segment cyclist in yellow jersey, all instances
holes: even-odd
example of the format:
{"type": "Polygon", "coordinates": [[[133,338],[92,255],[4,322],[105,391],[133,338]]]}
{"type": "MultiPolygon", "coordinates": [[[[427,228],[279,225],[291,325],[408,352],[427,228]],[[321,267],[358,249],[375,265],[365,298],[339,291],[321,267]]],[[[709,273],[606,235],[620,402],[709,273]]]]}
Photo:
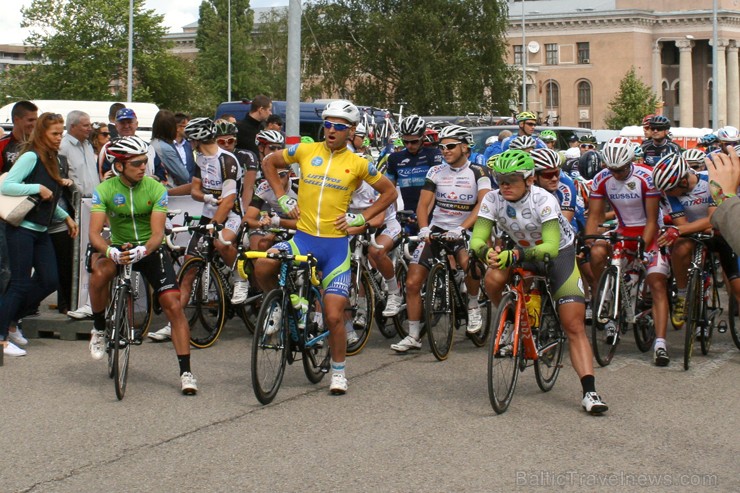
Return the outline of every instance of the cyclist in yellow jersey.
{"type": "MultiPolygon", "coordinates": [[[[397,193],[391,182],[364,158],[356,155],[346,147],[353,128],[360,120],[359,109],[349,101],[337,100],[328,104],[323,111],[325,141],[320,143],[298,144],[291,146],[280,153],[276,152],[266,156],[262,163],[264,175],[278,198],[281,208],[292,217],[298,219],[297,232],[292,240],[275,245],[272,250],[290,250],[295,254],[311,253],[317,258],[319,270],[323,273],[324,301],[324,320],[330,331],[331,367],[332,374],[330,392],[341,396],[348,389],[345,373],[346,337],[344,322],[344,311],[347,301],[350,278],[350,257],[347,228],[361,226],[369,219],[385,211],[397,198],[397,193]],[[347,213],[352,193],[365,180],[379,192],[376,202],[361,214],[347,213]],[[301,180],[297,201],[286,194],[278,175],[277,168],[285,168],[294,163],[299,164],[301,180]]],[[[255,264],[255,274],[265,291],[276,287],[277,261],[262,259],[255,264]]]]}

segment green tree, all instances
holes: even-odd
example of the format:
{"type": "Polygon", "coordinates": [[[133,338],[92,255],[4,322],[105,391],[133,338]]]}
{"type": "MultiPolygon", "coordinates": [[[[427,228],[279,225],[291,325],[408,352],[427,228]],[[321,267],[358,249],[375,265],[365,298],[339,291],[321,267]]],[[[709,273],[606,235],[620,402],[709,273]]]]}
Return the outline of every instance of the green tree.
{"type": "Polygon", "coordinates": [[[621,129],[626,126],[639,125],[644,116],[655,112],[656,107],[658,100],[650,87],[637,77],[634,66],[632,66],[620,83],[619,90],[608,106],[610,111],[610,115],[605,122],[608,129],[621,129]]]}
{"type": "Polygon", "coordinates": [[[263,70],[265,87],[263,94],[269,94],[278,99],[285,99],[287,80],[287,67],[286,63],[287,57],[288,21],[286,8],[275,8],[268,11],[261,16],[259,24],[255,24],[252,34],[254,46],[262,55],[263,70]]]}
{"type": "MultiPolygon", "coordinates": [[[[69,99],[92,100],[122,99],[126,91],[129,0],[34,0],[29,7],[22,9],[23,18],[22,26],[31,29],[26,43],[35,47],[29,55],[39,59],[41,63],[14,68],[1,76],[0,85],[5,93],[33,99],[69,99]]],[[[167,52],[169,45],[161,40],[166,31],[162,23],[164,17],[144,7],[144,0],[134,0],[134,99],[138,101],[152,101],[162,106],[183,108],[188,105],[187,86],[191,79],[186,66],[167,52]]]]}
{"type": "Polygon", "coordinates": [[[458,114],[466,112],[508,112],[508,103],[513,91],[512,77],[504,58],[507,47],[505,35],[508,24],[508,6],[505,0],[428,0],[424,2],[399,2],[395,0],[318,0],[305,8],[302,46],[308,67],[303,79],[309,82],[305,96],[318,96],[337,93],[363,104],[390,107],[405,101],[407,110],[423,114],[458,114]]]}
{"type": "Polygon", "coordinates": [[[250,97],[265,92],[262,65],[260,56],[252,46],[253,11],[249,7],[249,0],[231,0],[231,29],[232,93],[228,96],[228,0],[203,0],[199,10],[199,23],[195,46],[199,49],[196,59],[196,65],[200,78],[207,86],[207,92],[214,102],[250,97]]]}

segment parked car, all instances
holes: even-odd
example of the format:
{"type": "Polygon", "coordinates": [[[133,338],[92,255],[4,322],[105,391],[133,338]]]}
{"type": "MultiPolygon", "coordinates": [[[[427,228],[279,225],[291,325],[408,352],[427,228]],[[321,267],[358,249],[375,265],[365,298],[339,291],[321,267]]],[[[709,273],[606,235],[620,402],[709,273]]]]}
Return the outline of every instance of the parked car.
{"type": "MultiPolygon", "coordinates": [[[[475,141],[474,152],[478,152],[482,153],[485,149],[485,141],[492,136],[498,136],[501,131],[508,130],[515,134],[518,132],[518,126],[514,125],[496,125],[498,126],[468,127],[473,135],[475,141]]],[[[569,139],[575,134],[579,139],[582,135],[591,134],[591,130],[587,128],[554,126],[553,127],[543,126],[537,126],[535,129],[535,136],[545,130],[553,130],[559,137],[555,148],[564,150],[570,148],[569,139]]]]}

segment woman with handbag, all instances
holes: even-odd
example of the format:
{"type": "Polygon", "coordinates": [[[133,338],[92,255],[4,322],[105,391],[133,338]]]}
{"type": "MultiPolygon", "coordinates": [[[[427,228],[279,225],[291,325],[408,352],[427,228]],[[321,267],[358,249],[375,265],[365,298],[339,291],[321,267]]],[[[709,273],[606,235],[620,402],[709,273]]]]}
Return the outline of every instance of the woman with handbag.
{"type": "Polygon", "coordinates": [[[0,340],[6,340],[4,354],[8,356],[22,356],[27,353],[12,342],[23,340],[19,330],[9,337],[10,323],[21,318],[57,289],[58,278],[55,254],[48,228],[53,219],[62,220],[66,223],[70,236],[75,237],[78,233],[78,225],[58,204],[63,188],[72,185],[72,181],[61,177],[59,171],[58,152],[64,130],[62,115],[45,113],[39,117],[28,141],[23,147],[20,156],[4,181],[0,190],[2,194],[12,196],[34,195],[38,197],[38,202],[17,227],[10,224],[6,225],[7,242],[11,276],[7,291],[0,298],[0,340]]]}

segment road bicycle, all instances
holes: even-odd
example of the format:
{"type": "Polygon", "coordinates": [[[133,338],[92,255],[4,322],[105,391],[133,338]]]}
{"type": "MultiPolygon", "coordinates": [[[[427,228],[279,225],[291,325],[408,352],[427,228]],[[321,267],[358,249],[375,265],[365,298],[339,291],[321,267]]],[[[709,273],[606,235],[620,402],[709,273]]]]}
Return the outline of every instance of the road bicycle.
{"type": "MultiPolygon", "coordinates": [[[[454,245],[460,240],[448,240],[443,232],[435,232],[430,235],[432,252],[431,265],[427,279],[424,300],[424,318],[429,343],[433,354],[440,361],[446,360],[453,345],[455,330],[468,325],[468,297],[464,281],[465,273],[461,268],[453,266],[450,257],[454,257],[454,245]]],[[[478,347],[484,346],[489,332],[488,326],[491,315],[491,304],[485,295],[485,289],[479,289],[479,305],[483,321],[483,328],[475,333],[466,332],[467,337],[478,347]]],[[[467,243],[468,236],[464,232],[462,239],[467,243]]],[[[472,254],[469,261],[474,262],[472,254]]]]}
{"type": "Polygon", "coordinates": [[[612,250],[609,264],[601,275],[597,289],[592,296],[593,317],[592,330],[592,344],[595,358],[600,366],[606,366],[611,363],[619,343],[628,330],[633,330],[637,347],[642,353],[650,350],[655,339],[655,329],[652,314],[651,298],[646,285],[646,267],[642,260],[644,249],[644,240],[640,237],[627,237],[614,230],[601,235],[584,235],[584,239],[604,240],[610,243],[612,250]],[[637,245],[637,252],[629,251],[625,246],[626,241],[637,245]]]}
{"type": "Polygon", "coordinates": [[[121,401],[124,397],[127,384],[129,360],[131,346],[141,344],[143,334],[136,335],[134,319],[134,302],[133,289],[131,281],[132,265],[117,265],[117,274],[113,281],[113,294],[106,310],[106,329],[104,335],[104,342],[108,356],[108,374],[114,381],[116,397],[121,401]]]}
{"type": "Polygon", "coordinates": [[[513,267],[510,280],[506,287],[496,315],[493,319],[492,329],[493,333],[489,343],[487,381],[489,398],[494,411],[498,414],[505,412],[511,403],[520,372],[533,365],[538,386],[544,392],[551,391],[560,372],[565,340],[555,303],[552,296],[549,278],[549,255],[544,260],[544,275],[537,274],[541,269],[538,265],[520,264],[513,267]]]}
{"type": "MultiPolygon", "coordinates": [[[[693,351],[694,340],[699,338],[702,355],[707,355],[711,346],[714,328],[718,326],[718,331],[725,332],[727,327],[725,321],[718,320],[723,311],[718,288],[719,281],[714,258],[706,244],[707,241],[713,238],[713,234],[696,233],[684,237],[694,242],[695,244],[688,275],[684,330],[684,354],[683,361],[684,371],[689,369],[693,351]]],[[[734,294],[730,293],[730,299],[734,294]]]]}
{"type": "Polygon", "coordinates": [[[249,259],[267,258],[280,261],[278,287],[265,294],[258,317],[253,338],[251,368],[251,379],[256,398],[263,404],[269,404],[275,397],[281,384],[287,363],[291,364],[298,359],[302,361],[305,374],[311,383],[318,383],[329,370],[330,358],[328,337],[330,333],[323,324],[323,302],[320,291],[320,281],[316,273],[316,259],[311,255],[294,255],[284,251],[276,252],[263,252],[249,251],[244,254],[249,259]]]}

